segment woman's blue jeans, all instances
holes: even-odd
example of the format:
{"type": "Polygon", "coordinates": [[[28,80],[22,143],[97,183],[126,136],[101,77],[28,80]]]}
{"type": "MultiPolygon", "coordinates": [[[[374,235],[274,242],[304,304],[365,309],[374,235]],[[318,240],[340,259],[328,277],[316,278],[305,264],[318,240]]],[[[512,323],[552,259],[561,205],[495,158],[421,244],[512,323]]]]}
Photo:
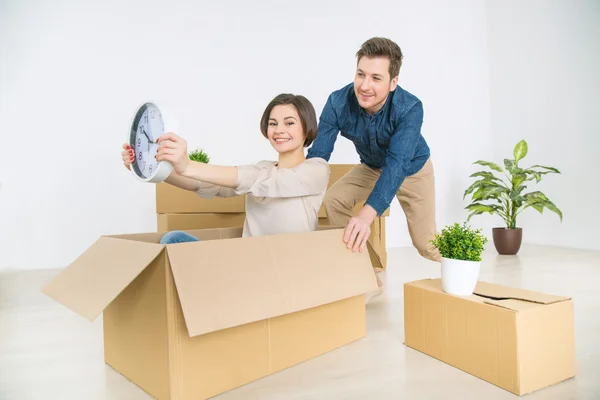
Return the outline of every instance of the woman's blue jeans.
{"type": "Polygon", "coordinates": [[[171,231],[165,234],[160,240],[160,244],[171,244],[176,243],[193,242],[200,240],[194,236],[182,231],[175,230],[177,231],[171,231]]]}

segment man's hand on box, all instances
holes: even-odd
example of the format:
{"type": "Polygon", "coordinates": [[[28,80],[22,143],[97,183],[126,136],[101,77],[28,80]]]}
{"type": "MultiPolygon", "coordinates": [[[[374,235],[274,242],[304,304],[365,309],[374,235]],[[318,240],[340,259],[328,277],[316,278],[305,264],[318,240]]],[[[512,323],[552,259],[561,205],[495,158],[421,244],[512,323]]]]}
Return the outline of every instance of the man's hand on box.
{"type": "Polygon", "coordinates": [[[365,205],[358,214],[358,215],[350,219],[346,227],[344,234],[344,241],[346,244],[348,249],[352,249],[353,253],[357,251],[362,252],[364,249],[371,232],[370,227],[378,213],[369,205],[365,205]]]}

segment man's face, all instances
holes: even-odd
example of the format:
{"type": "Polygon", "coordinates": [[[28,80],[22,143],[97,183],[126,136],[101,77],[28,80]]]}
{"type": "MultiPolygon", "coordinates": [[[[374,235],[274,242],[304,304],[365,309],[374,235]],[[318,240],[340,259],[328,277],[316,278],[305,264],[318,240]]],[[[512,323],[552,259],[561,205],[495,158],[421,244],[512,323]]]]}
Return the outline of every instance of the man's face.
{"type": "Polygon", "coordinates": [[[354,90],[360,106],[366,110],[369,114],[374,114],[382,108],[390,91],[392,91],[396,88],[398,77],[390,78],[389,70],[390,62],[387,57],[379,57],[369,58],[365,56],[359,60],[354,81],[354,90]]]}

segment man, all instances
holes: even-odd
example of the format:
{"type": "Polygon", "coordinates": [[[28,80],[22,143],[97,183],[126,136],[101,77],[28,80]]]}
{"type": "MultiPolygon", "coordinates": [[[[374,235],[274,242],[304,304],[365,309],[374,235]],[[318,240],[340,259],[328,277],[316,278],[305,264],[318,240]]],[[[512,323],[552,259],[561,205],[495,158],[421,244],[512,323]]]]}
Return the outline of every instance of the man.
{"type": "Polygon", "coordinates": [[[406,216],[409,232],[414,246],[423,257],[435,261],[441,261],[441,255],[430,242],[436,232],[434,171],[430,156],[430,150],[421,133],[423,118],[423,107],[420,100],[397,85],[403,55],[398,45],[389,39],[375,37],[366,41],[357,52],[357,68],[354,82],[332,93],[329,97],[321,114],[316,139],[306,158],[321,157],[328,161],[339,133],[354,143],[361,162],[333,185],[327,192],[323,203],[331,224],[345,227],[344,240],[353,251],[363,251],[370,233],[370,227],[376,216],[380,216],[389,206],[395,195],[400,203],[406,216]],[[353,217],[354,204],[366,201],[365,206],[353,217]]]}

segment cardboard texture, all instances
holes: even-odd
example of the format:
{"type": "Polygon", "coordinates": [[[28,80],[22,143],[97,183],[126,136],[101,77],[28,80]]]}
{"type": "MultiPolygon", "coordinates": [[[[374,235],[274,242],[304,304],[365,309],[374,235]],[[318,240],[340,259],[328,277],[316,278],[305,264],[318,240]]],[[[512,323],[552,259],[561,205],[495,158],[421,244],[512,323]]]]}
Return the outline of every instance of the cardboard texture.
{"type": "Polygon", "coordinates": [[[176,213],[178,214],[157,214],[157,231],[162,232],[177,230],[204,229],[239,227],[243,227],[245,219],[245,213],[206,213],[184,214],[176,213]]]}
{"type": "Polygon", "coordinates": [[[523,395],[576,376],[573,304],[571,298],[556,296],[482,282],[478,282],[474,295],[466,297],[453,296],[443,292],[440,279],[411,282],[404,285],[405,338],[406,345],[518,395],[523,395]]]}
{"type": "Polygon", "coordinates": [[[364,294],[377,289],[376,279],[368,254],[348,252],[340,238],[344,230],[322,228],[316,232],[243,238],[241,227],[187,231],[200,238],[200,242],[160,245],[161,232],[102,237],[44,288],[43,292],[85,318],[93,320],[103,311],[105,362],[157,399],[179,400],[206,399],[363,338],[366,334],[365,305],[364,294]]]}
{"type": "Polygon", "coordinates": [[[205,198],[191,191],[184,190],[163,182],[156,185],[156,209],[158,214],[167,213],[240,213],[245,212],[245,196],[239,196],[228,198],[213,197],[211,198],[205,198]]]}

